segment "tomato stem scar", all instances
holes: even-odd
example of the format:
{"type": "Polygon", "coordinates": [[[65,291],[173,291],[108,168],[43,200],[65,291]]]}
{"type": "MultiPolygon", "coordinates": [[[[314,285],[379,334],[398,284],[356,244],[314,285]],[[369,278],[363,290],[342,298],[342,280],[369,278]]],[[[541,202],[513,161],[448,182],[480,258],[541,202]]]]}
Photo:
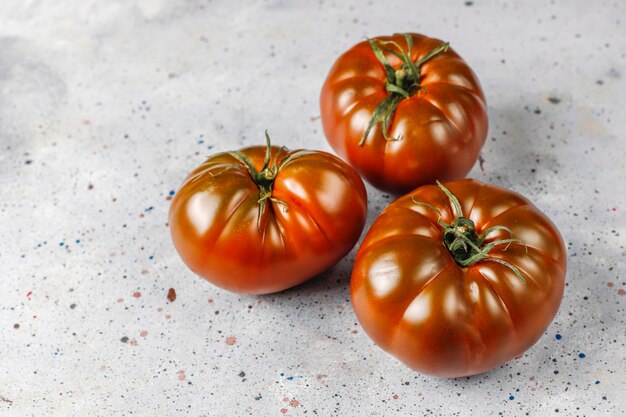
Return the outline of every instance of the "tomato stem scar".
{"type": "MultiPolygon", "coordinates": [[[[227,153],[238,161],[246,168],[259,190],[259,212],[257,222],[257,227],[260,232],[261,228],[262,219],[266,210],[266,205],[268,200],[273,203],[281,205],[286,211],[288,208],[288,204],[272,195],[274,182],[277,176],[282,169],[294,160],[312,152],[303,150],[289,153],[286,147],[279,148],[272,159],[272,151],[271,140],[267,130],[265,130],[266,144],[266,151],[263,166],[261,170],[257,170],[248,156],[240,151],[232,151],[227,153]]],[[[229,165],[224,171],[231,168],[229,165]]],[[[233,164],[233,166],[238,166],[238,164],[233,164]]]]}
{"type": "Polygon", "coordinates": [[[377,124],[381,122],[383,135],[386,140],[400,140],[402,137],[390,137],[388,132],[389,124],[397,106],[401,101],[421,92],[426,95],[426,88],[420,84],[421,78],[421,65],[439,54],[444,53],[449,49],[449,43],[445,42],[436,47],[427,54],[414,62],[410,56],[413,49],[413,37],[409,34],[403,34],[407,45],[406,51],[396,41],[390,40],[386,41],[368,38],[369,44],[374,54],[385,70],[387,78],[385,89],[389,94],[375,109],[363,136],[358,145],[363,146],[371,130],[377,124]],[[384,52],[394,55],[401,61],[401,66],[395,70],[390,64],[384,52]]]}
{"type": "Polygon", "coordinates": [[[457,264],[463,267],[467,267],[475,264],[480,261],[489,261],[499,263],[511,269],[522,283],[526,285],[526,281],[517,267],[502,259],[489,256],[490,252],[497,246],[506,245],[503,250],[506,251],[512,243],[523,244],[527,252],[527,245],[522,241],[513,237],[513,233],[508,227],[499,225],[489,227],[480,237],[476,232],[475,223],[470,219],[463,216],[462,209],[458,199],[442,184],[437,180],[438,186],[449,199],[455,218],[452,223],[448,224],[441,219],[442,215],[441,211],[432,205],[417,201],[412,197],[413,202],[435,211],[438,215],[437,222],[443,229],[443,242],[457,264]],[[510,238],[497,240],[483,244],[488,235],[498,230],[503,230],[509,234],[510,238]]]}

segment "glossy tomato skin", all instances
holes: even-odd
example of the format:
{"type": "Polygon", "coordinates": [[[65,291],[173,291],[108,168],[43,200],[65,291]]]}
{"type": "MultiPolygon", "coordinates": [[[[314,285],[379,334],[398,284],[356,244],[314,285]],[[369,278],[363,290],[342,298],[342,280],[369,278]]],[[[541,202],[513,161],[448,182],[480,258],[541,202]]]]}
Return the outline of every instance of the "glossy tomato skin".
{"type": "MultiPolygon", "coordinates": [[[[390,137],[402,139],[392,142],[384,138],[380,123],[373,127],[362,147],[358,145],[376,107],[390,94],[385,90],[386,74],[367,41],[362,41],[340,56],[330,71],[321,91],[321,118],[325,135],[333,149],[350,163],[366,180],[379,189],[396,194],[403,194],[420,185],[463,178],[474,165],[487,135],[488,123],[485,98],[477,77],[461,57],[451,48],[427,61],[421,67],[421,84],[426,90],[401,101],[396,109],[388,131],[390,137]]],[[[412,33],[413,43],[411,58],[415,61],[441,45],[443,41],[412,33]]],[[[407,45],[404,37],[397,34],[391,37],[376,37],[383,41],[394,40],[406,51],[407,45]]],[[[396,69],[400,64],[399,59],[387,52],[388,62],[396,69]]]]}
{"type": "MultiPolygon", "coordinates": [[[[211,156],[200,166],[191,172],[173,199],[169,215],[169,221],[173,242],[180,256],[191,270],[216,285],[234,292],[255,294],[272,293],[292,287],[329,269],[355,245],[363,229],[367,208],[367,198],[363,182],[353,169],[338,158],[327,153],[314,151],[289,151],[279,154],[279,161],[297,152],[304,154],[284,166],[276,176],[272,193],[273,198],[283,201],[286,205],[267,200],[266,209],[259,226],[259,189],[245,166],[227,153],[211,156]]],[[[252,147],[241,150],[252,162],[258,171],[263,167],[266,147],[252,147]]],[[[272,147],[272,161],[277,157],[278,148],[272,147]]]]}
{"type": "MultiPolygon", "coordinates": [[[[426,374],[445,377],[461,377],[485,372],[523,353],[539,339],[556,314],[563,295],[566,266],[566,253],[561,236],[552,222],[525,198],[509,190],[471,180],[461,180],[444,184],[460,201],[464,215],[474,221],[478,235],[495,224],[509,227],[516,238],[526,242],[527,248],[518,243],[497,247],[489,253],[516,266],[527,283],[522,283],[511,269],[499,263],[482,261],[468,267],[459,266],[444,245],[442,232],[435,211],[417,204],[413,200],[430,204],[442,211],[442,221],[452,222],[453,214],[449,200],[436,185],[423,186],[400,198],[387,207],[371,227],[358,252],[351,279],[351,301],[360,323],[374,342],[413,369],[426,374]]],[[[500,230],[489,235],[486,242],[509,238],[508,233],[500,230]]]]}

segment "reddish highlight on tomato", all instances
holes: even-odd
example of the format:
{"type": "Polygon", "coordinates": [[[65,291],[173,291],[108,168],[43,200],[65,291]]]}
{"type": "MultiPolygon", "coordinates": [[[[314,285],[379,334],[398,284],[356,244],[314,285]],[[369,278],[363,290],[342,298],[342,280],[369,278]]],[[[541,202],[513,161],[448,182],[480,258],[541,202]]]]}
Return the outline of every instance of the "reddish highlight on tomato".
{"type": "Polygon", "coordinates": [[[563,295],[566,269],[566,251],[561,237],[555,225],[527,199],[510,190],[468,179],[440,184],[422,186],[391,203],[374,222],[358,251],[351,279],[351,301],[359,322],[375,343],[413,369],[426,374],[445,377],[460,377],[482,373],[501,365],[529,349],[543,334],[557,313],[563,295]]]}

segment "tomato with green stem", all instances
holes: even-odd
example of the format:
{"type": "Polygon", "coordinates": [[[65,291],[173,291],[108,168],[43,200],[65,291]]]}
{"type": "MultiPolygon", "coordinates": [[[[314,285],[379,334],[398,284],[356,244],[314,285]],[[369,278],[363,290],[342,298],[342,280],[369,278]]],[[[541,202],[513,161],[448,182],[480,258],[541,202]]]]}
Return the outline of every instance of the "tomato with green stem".
{"type": "Polygon", "coordinates": [[[351,279],[351,301],[360,323],[374,342],[413,369],[431,375],[450,377],[466,376],[485,372],[523,353],[539,339],[556,314],[563,296],[566,267],[566,253],[562,239],[555,225],[527,199],[509,190],[472,180],[461,180],[443,184],[423,186],[391,203],[374,222],[358,251],[351,279]]]}
{"type": "Polygon", "coordinates": [[[348,253],[358,240],[366,220],[367,200],[365,187],[360,177],[350,166],[333,155],[319,151],[297,150],[293,151],[272,146],[266,132],[267,147],[251,147],[240,150],[212,155],[201,165],[190,173],[174,197],[170,208],[169,221],[173,242],[180,256],[190,269],[216,285],[234,292],[259,294],[277,292],[294,286],[327,270],[348,253]]]}
{"type": "Polygon", "coordinates": [[[321,118],[325,134],[332,148],[352,165],[366,180],[379,189],[397,194],[403,194],[421,185],[433,183],[438,179],[444,181],[464,178],[475,163],[487,135],[488,123],[485,98],[478,79],[468,65],[447,43],[418,34],[396,34],[390,37],[379,37],[359,43],[339,57],[330,71],[321,91],[321,118]]]}

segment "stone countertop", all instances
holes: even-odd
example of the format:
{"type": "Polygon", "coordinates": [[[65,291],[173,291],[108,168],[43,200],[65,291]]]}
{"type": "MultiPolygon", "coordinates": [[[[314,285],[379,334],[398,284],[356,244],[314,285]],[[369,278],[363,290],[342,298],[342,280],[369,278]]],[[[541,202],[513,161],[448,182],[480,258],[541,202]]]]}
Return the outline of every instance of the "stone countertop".
{"type": "MultiPolygon", "coordinates": [[[[155,0],[125,1],[37,1],[3,0],[0,6],[0,280],[0,416],[326,416],[519,415],[614,416],[625,410],[624,332],[626,212],[626,94],[626,3],[618,1],[439,1],[355,2],[155,0]],[[449,41],[477,72],[489,102],[490,130],[481,159],[469,176],[508,187],[529,197],[561,228],[569,253],[567,285],[560,312],[539,342],[520,357],[488,373],[471,378],[437,379],[413,372],[375,346],[358,325],[349,301],[349,277],[355,250],[328,272],[294,289],[268,296],[241,296],[218,289],[188,271],[174,251],[166,224],[169,201],[186,174],[210,153],[263,143],[263,130],[268,128],[276,144],[330,150],[321,130],[318,103],[320,87],[336,56],[365,37],[412,30],[449,41]],[[166,296],[172,287],[178,296],[172,303],[166,296]]],[[[390,197],[368,186],[370,204],[368,226],[390,201],[390,197]]]]}

